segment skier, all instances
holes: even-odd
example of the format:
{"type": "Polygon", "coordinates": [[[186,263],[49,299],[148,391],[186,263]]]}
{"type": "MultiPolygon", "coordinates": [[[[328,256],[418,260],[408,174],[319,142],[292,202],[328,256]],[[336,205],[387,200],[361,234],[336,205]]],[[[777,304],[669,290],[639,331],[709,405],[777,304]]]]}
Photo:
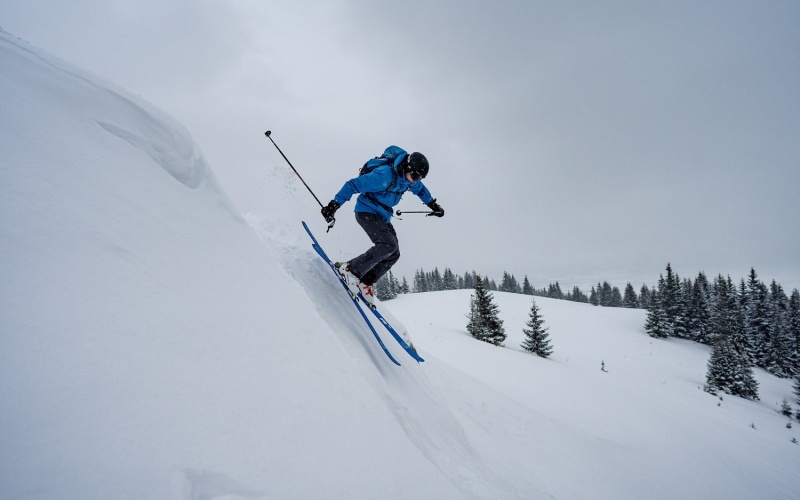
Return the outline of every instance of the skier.
{"type": "Polygon", "coordinates": [[[429,215],[444,217],[444,211],[421,181],[429,172],[429,162],[423,154],[416,152],[410,154],[396,146],[388,146],[383,156],[367,162],[361,170],[359,176],[347,181],[327,206],[320,211],[328,224],[333,220],[335,212],[356,193],[360,193],[354,208],[356,220],[374,244],[367,251],[345,263],[337,262],[335,265],[354,297],[360,292],[370,307],[374,307],[374,297],[373,284],[397,262],[400,256],[397,236],[391,221],[394,206],[398,204],[406,191],[410,191],[421,199],[432,211],[429,215]]]}

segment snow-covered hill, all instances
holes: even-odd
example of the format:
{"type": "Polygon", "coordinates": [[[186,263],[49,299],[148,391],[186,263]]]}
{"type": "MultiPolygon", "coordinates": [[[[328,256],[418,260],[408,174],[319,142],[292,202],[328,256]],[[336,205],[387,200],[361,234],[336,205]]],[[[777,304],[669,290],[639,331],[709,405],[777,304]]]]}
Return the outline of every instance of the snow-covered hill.
{"type": "Polygon", "coordinates": [[[416,364],[386,337],[403,367],[389,364],[327,268],[311,249],[298,219],[308,216],[326,245],[320,217],[281,203],[268,215],[240,216],[214,178],[199,149],[183,127],[144,100],[0,31],[0,316],[0,498],[167,498],[793,498],[799,489],[800,446],[789,441],[800,434],[775,412],[791,385],[758,371],[762,400],[717,399],[701,391],[708,350],[686,342],[651,340],[641,332],[642,313],[538,299],[556,349],[548,361],[518,351],[531,297],[496,293],[509,336],[504,349],[473,341],[464,330],[469,291],[408,295],[383,305],[412,336],[426,363],[416,364]]]}

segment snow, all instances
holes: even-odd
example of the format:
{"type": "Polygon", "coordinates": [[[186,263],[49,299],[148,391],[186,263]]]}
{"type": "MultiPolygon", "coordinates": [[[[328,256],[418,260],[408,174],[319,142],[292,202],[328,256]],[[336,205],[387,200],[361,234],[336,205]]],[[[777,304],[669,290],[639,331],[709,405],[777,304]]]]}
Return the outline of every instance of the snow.
{"type": "Polygon", "coordinates": [[[531,297],[495,292],[508,337],[503,349],[473,340],[465,330],[470,290],[405,295],[379,306],[396,327],[410,337],[426,362],[416,364],[380,326],[375,326],[403,367],[391,365],[328,269],[311,248],[299,220],[305,217],[332,258],[342,258],[317,213],[297,210],[295,179],[275,170],[267,195],[276,200],[272,213],[239,215],[185,128],[145,100],[0,31],[0,371],[0,498],[153,498],[178,499],[309,498],[796,498],[800,485],[799,423],[790,429],[777,411],[783,398],[793,401],[791,383],[757,370],[761,401],[714,397],[701,390],[710,349],[689,342],[654,340],[643,334],[644,313],[537,298],[555,350],[546,360],[520,350],[531,297]]]}

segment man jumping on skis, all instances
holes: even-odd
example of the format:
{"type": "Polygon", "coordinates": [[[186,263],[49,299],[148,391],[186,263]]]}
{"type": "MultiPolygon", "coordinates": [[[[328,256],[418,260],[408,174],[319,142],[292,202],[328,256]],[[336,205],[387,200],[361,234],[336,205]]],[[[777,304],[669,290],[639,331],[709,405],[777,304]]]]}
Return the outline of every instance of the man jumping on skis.
{"type": "Polygon", "coordinates": [[[362,168],[359,176],[347,181],[327,206],[322,208],[321,213],[328,223],[332,222],[337,209],[351,198],[353,194],[359,193],[354,210],[356,220],[374,244],[367,251],[345,263],[336,263],[337,268],[354,297],[360,292],[370,307],[374,307],[374,297],[373,284],[397,262],[400,256],[397,236],[391,221],[394,206],[398,204],[406,191],[410,191],[431,209],[430,215],[444,217],[444,211],[421,181],[429,172],[429,162],[423,154],[416,152],[410,154],[396,146],[389,146],[381,157],[368,161],[362,168]]]}

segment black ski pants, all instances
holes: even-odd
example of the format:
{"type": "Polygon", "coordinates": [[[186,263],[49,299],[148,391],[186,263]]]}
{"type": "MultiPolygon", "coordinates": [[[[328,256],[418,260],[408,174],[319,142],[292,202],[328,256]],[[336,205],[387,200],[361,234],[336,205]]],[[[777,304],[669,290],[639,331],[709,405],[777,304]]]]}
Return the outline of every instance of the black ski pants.
{"type": "Polygon", "coordinates": [[[396,233],[391,223],[387,223],[384,218],[377,214],[356,212],[356,220],[368,236],[374,245],[364,253],[350,260],[349,265],[350,272],[360,279],[363,283],[372,285],[381,277],[398,261],[400,256],[399,245],[396,233]]]}

